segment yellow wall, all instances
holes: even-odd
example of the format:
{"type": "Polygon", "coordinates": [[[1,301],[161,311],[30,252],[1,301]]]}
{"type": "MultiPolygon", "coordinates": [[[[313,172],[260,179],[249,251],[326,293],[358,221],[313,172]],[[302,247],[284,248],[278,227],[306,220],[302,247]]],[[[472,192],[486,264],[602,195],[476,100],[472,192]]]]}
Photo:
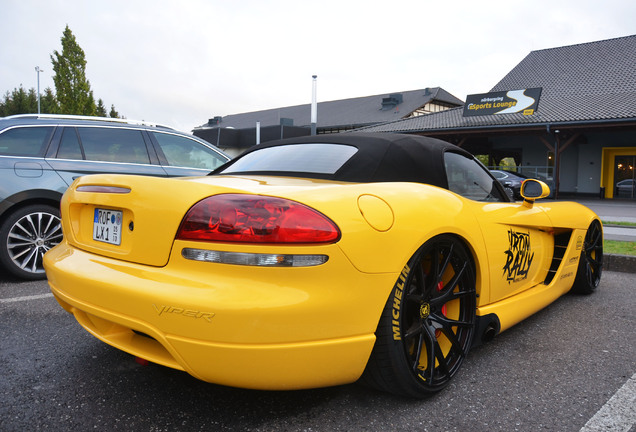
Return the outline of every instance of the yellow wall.
{"type": "Polygon", "coordinates": [[[613,198],[614,190],[614,165],[616,156],[630,156],[636,154],[636,147],[607,147],[602,149],[602,158],[601,181],[600,187],[605,187],[605,198],[613,198]]]}

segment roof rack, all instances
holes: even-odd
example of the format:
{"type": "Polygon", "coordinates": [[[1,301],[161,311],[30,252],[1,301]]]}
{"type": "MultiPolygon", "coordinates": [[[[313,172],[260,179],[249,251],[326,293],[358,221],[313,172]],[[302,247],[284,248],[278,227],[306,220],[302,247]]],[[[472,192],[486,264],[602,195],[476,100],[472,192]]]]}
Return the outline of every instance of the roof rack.
{"type": "Polygon", "coordinates": [[[5,117],[3,119],[33,118],[68,120],[76,120],[99,121],[118,123],[164,128],[166,129],[175,130],[172,127],[156,123],[139,120],[124,119],[105,117],[75,115],[59,114],[19,114],[5,117]]]}

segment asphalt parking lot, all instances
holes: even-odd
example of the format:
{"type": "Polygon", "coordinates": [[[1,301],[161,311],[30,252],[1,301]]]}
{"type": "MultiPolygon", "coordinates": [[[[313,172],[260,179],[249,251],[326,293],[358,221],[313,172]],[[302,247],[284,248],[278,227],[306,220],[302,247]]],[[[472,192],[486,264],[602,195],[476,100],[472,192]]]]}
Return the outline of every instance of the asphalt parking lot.
{"type": "MultiPolygon", "coordinates": [[[[471,352],[459,375],[447,389],[426,401],[409,400],[370,390],[357,384],[322,389],[286,392],[265,392],[228,388],[201,382],[184,373],[159,366],[138,364],[132,357],[98,341],[83,330],[54,300],[45,281],[21,282],[0,274],[0,384],[0,431],[45,430],[147,430],[346,431],[405,430],[432,431],[625,431],[636,432],[636,317],[636,268],[632,259],[619,272],[606,271],[598,291],[590,296],[566,295],[552,305],[471,352]]],[[[581,202],[596,211],[604,221],[636,221],[636,203],[592,200],[581,202]]],[[[635,229],[622,234],[607,226],[604,232],[630,242],[635,229]]]]}
{"type": "Polygon", "coordinates": [[[0,392],[0,431],[44,430],[136,430],[159,431],[189,430],[302,431],[366,431],[389,430],[448,431],[553,431],[636,430],[636,367],[635,298],[636,274],[606,272],[598,290],[590,296],[566,295],[542,311],[471,352],[460,373],[451,385],[435,397],[420,401],[399,398],[373,391],[356,384],[323,389],[287,392],[262,392],[228,388],[200,382],[184,373],[154,365],[141,366],[130,356],[98,341],[83,330],[70,315],[61,309],[49,292],[46,282],[19,282],[0,275],[0,392]]]}

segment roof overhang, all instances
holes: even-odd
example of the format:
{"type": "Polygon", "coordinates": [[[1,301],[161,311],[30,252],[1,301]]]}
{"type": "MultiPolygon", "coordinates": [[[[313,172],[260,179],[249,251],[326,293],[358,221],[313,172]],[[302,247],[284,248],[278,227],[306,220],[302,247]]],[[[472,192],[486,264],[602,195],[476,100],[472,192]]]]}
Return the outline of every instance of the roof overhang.
{"type": "Polygon", "coordinates": [[[562,121],[546,122],[526,124],[514,124],[490,125],[450,128],[438,129],[432,129],[416,131],[410,131],[410,133],[429,136],[489,134],[521,134],[537,132],[543,133],[547,132],[549,133],[559,129],[593,129],[597,130],[610,129],[614,130],[621,129],[631,129],[636,128],[636,117],[631,118],[600,120],[570,121],[562,121]]]}

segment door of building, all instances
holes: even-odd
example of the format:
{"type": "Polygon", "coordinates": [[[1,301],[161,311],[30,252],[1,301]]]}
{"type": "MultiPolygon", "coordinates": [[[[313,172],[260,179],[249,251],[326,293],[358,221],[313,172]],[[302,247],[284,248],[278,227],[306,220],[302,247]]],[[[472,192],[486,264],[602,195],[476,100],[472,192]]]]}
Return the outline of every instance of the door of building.
{"type": "Polygon", "coordinates": [[[636,155],[628,155],[624,156],[615,156],[615,166],[614,178],[615,184],[614,197],[617,198],[636,199],[636,172],[635,168],[636,164],[636,155]]]}

